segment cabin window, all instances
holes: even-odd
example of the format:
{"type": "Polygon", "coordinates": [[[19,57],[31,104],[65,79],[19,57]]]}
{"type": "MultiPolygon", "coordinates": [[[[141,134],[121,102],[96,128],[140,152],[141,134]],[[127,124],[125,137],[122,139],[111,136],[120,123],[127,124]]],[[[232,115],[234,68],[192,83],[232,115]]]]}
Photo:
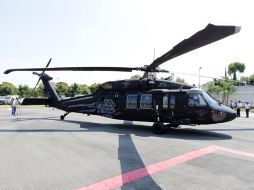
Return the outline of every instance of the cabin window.
{"type": "Polygon", "coordinates": [[[128,95],[127,97],[126,104],[126,108],[129,109],[137,109],[137,102],[138,96],[136,95],[128,95]]]}
{"type": "Polygon", "coordinates": [[[175,109],[176,96],[174,95],[170,95],[170,108],[171,110],[175,109]]]}
{"type": "Polygon", "coordinates": [[[140,108],[143,109],[152,109],[152,95],[150,94],[142,94],[140,100],[140,108]]]}
{"type": "Polygon", "coordinates": [[[189,95],[188,101],[188,105],[191,106],[206,106],[206,103],[201,94],[197,94],[191,93],[189,95]]]}
{"type": "Polygon", "coordinates": [[[168,95],[164,95],[166,96],[163,96],[163,109],[168,109],[168,95]]]}

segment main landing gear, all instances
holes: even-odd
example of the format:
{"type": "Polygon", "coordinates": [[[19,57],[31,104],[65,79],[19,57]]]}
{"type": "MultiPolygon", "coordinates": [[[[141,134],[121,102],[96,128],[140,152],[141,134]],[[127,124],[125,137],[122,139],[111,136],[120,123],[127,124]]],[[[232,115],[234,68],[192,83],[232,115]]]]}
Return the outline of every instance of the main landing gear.
{"type": "Polygon", "coordinates": [[[59,119],[64,120],[64,118],[70,113],[68,112],[67,112],[59,117],[61,118],[59,119]]]}
{"type": "Polygon", "coordinates": [[[178,128],[179,126],[179,124],[177,123],[170,123],[166,125],[165,125],[161,122],[154,122],[153,126],[152,127],[153,133],[158,134],[163,134],[167,128],[178,128]]]}
{"type": "Polygon", "coordinates": [[[163,134],[164,133],[166,128],[164,124],[161,122],[155,122],[152,127],[154,133],[157,134],[163,134]]]}

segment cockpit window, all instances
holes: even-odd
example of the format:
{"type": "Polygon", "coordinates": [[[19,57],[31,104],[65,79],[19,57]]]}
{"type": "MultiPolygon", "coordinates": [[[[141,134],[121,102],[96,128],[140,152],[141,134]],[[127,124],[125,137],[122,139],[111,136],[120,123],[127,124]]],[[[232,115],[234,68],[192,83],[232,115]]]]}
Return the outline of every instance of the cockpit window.
{"type": "Polygon", "coordinates": [[[190,93],[189,96],[188,101],[188,105],[191,106],[201,106],[199,107],[203,106],[206,106],[206,103],[204,99],[200,93],[190,93]]]}
{"type": "Polygon", "coordinates": [[[217,104],[219,103],[208,94],[204,91],[202,91],[202,94],[205,99],[208,103],[210,105],[217,104]]]}

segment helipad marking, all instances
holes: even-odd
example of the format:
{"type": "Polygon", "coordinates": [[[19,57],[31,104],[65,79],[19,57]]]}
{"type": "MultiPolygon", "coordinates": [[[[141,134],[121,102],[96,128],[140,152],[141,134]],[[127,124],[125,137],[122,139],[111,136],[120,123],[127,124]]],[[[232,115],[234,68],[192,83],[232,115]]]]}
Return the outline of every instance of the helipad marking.
{"type": "Polygon", "coordinates": [[[252,153],[242,151],[213,145],[208,147],[191,152],[171,159],[154,164],[151,165],[143,168],[138,169],[128,172],[122,174],[111,178],[100,181],[96,183],[85,186],[78,189],[76,190],[110,190],[121,186],[130,182],[134,181],[138,179],[158,172],[169,169],[178,165],[194,159],[219,150],[248,157],[253,157],[254,159],[254,154],[252,153]]]}
{"type": "Polygon", "coordinates": [[[251,153],[238,150],[228,148],[224,147],[219,147],[219,151],[220,150],[231,153],[236,154],[247,157],[253,157],[254,159],[254,153],[251,153]]]}
{"type": "Polygon", "coordinates": [[[171,159],[154,164],[151,165],[147,167],[138,169],[128,172],[122,174],[93,184],[83,187],[77,190],[109,190],[114,188],[119,187],[125,184],[136,180],[143,177],[171,168],[179,164],[181,164],[185,162],[216,151],[220,148],[216,146],[210,146],[205,148],[185,154],[171,159]]]}

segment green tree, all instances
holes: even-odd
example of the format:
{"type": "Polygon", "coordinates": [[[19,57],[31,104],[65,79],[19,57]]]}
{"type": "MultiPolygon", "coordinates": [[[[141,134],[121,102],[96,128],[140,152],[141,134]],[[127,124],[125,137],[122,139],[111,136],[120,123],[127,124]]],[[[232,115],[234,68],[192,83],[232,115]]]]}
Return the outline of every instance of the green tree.
{"type": "Polygon", "coordinates": [[[29,87],[28,85],[20,85],[18,86],[18,90],[17,94],[21,97],[26,97],[30,96],[32,91],[29,87]]]}
{"type": "Polygon", "coordinates": [[[79,90],[78,87],[79,89],[79,84],[75,83],[73,84],[71,84],[68,90],[68,96],[73,97],[78,94],[79,94],[79,90]]]}
{"type": "Polygon", "coordinates": [[[33,94],[33,97],[47,97],[47,94],[44,89],[44,86],[41,82],[35,90],[33,94]]]}
{"type": "Polygon", "coordinates": [[[100,85],[99,83],[93,83],[93,84],[89,86],[89,88],[91,92],[91,93],[95,93],[98,89],[100,85]]]}
{"type": "Polygon", "coordinates": [[[12,95],[17,94],[17,89],[12,83],[6,82],[4,82],[0,84],[0,94],[1,96],[12,95]]]}
{"type": "Polygon", "coordinates": [[[91,92],[88,86],[84,84],[85,85],[79,85],[78,91],[80,95],[81,94],[86,95],[87,94],[91,94],[91,92]]]}
{"type": "Polygon", "coordinates": [[[235,93],[235,87],[234,82],[230,81],[222,81],[221,80],[220,85],[222,89],[223,95],[223,101],[229,102],[228,101],[228,99],[229,95],[233,93],[234,91],[235,93]]]}
{"type": "Polygon", "coordinates": [[[228,99],[229,95],[233,93],[234,91],[235,93],[235,87],[234,82],[230,81],[220,80],[219,81],[215,81],[211,82],[208,83],[208,87],[207,91],[210,93],[216,94],[217,99],[220,99],[220,95],[222,92],[222,100],[224,101],[228,101],[228,99]]]}
{"type": "Polygon", "coordinates": [[[250,80],[249,77],[243,76],[241,76],[240,81],[243,83],[249,84],[250,80]]]}
{"type": "Polygon", "coordinates": [[[132,74],[131,79],[140,79],[142,77],[140,75],[136,74],[134,75],[133,76],[132,74]]]}
{"type": "Polygon", "coordinates": [[[59,96],[65,96],[69,93],[68,92],[69,87],[67,83],[63,82],[59,82],[55,84],[55,89],[59,96]]]}
{"type": "Polygon", "coordinates": [[[232,76],[233,74],[233,80],[237,80],[236,72],[243,73],[245,69],[245,67],[244,63],[236,62],[232,62],[234,63],[229,64],[228,69],[228,74],[232,76]]]}
{"type": "Polygon", "coordinates": [[[249,76],[249,81],[251,85],[254,85],[254,74],[253,74],[249,76]]]}
{"type": "Polygon", "coordinates": [[[222,90],[221,86],[219,85],[218,84],[216,80],[215,82],[213,81],[208,83],[208,87],[207,91],[212,94],[213,93],[215,93],[217,98],[218,99],[219,99],[219,95],[222,90]]]}

